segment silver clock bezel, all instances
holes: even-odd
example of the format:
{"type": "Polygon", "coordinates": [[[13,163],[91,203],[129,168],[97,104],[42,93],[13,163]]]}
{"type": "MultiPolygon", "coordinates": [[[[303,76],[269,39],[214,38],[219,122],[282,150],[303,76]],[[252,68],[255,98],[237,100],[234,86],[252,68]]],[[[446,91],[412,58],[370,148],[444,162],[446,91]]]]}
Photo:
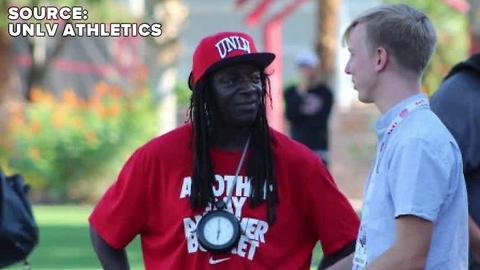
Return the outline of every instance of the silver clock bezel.
{"type": "Polygon", "coordinates": [[[239,220],[231,213],[224,210],[214,210],[204,215],[200,220],[197,226],[196,234],[199,242],[202,247],[209,251],[219,253],[228,251],[232,249],[238,242],[240,238],[241,234],[241,229],[239,220]],[[224,244],[220,245],[212,243],[205,238],[205,226],[208,222],[210,220],[218,217],[224,218],[232,224],[233,231],[232,238],[224,244]]]}

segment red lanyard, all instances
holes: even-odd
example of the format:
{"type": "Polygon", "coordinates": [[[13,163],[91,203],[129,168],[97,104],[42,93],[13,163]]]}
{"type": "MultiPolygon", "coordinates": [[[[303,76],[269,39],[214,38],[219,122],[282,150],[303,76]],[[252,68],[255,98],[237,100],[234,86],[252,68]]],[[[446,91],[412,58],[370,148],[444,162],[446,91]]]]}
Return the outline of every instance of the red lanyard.
{"type": "Polygon", "coordinates": [[[421,98],[417,100],[410,103],[403,109],[402,109],[392,122],[390,124],[382,141],[380,148],[378,160],[376,167],[376,170],[378,174],[378,169],[382,159],[383,153],[386,148],[388,142],[390,138],[393,133],[407,116],[411,114],[414,111],[422,107],[426,107],[429,104],[427,99],[425,98],[421,98]]]}

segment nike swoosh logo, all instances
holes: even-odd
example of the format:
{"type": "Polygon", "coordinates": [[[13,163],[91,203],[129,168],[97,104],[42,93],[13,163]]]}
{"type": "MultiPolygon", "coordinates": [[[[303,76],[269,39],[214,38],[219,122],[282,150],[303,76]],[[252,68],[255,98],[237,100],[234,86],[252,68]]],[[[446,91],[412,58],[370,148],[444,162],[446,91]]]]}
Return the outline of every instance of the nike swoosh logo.
{"type": "Polygon", "coordinates": [[[226,261],[230,259],[230,257],[219,259],[215,259],[211,257],[209,259],[209,263],[212,264],[216,264],[226,261]]]}

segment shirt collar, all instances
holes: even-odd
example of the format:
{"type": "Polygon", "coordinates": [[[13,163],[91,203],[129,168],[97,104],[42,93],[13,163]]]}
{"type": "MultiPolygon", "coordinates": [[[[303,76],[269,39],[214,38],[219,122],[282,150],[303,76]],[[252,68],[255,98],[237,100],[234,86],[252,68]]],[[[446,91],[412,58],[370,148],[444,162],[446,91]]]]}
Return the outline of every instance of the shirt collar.
{"type": "Polygon", "coordinates": [[[391,123],[400,112],[402,110],[406,107],[412,102],[419,99],[424,98],[428,99],[427,95],[423,93],[418,93],[406,98],[395,105],[386,112],[376,121],[375,126],[374,128],[379,138],[383,137],[384,134],[391,123]]]}

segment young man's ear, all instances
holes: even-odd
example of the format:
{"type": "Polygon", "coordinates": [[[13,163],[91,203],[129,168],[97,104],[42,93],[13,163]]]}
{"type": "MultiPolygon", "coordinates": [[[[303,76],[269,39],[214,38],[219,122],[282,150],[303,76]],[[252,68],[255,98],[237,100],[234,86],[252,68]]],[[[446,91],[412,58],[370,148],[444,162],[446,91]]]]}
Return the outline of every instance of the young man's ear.
{"type": "Polygon", "coordinates": [[[387,64],[389,60],[389,56],[387,51],[382,47],[378,47],[375,54],[376,60],[375,66],[375,70],[378,72],[383,71],[386,67],[387,64]]]}

